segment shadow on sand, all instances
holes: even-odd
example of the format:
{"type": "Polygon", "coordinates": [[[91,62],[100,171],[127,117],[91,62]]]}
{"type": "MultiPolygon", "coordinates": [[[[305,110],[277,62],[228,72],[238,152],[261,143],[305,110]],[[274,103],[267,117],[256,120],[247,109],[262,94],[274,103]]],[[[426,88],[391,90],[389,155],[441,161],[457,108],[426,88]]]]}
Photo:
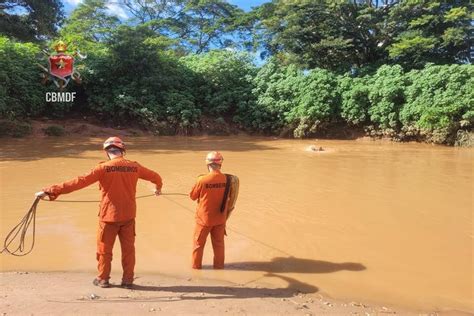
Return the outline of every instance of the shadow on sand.
{"type": "MultiPolygon", "coordinates": [[[[289,277],[273,274],[266,274],[265,277],[276,277],[282,279],[288,283],[287,287],[281,288],[270,288],[239,286],[225,286],[187,285],[165,286],[134,285],[133,290],[147,292],[172,292],[173,296],[160,296],[152,297],[140,296],[140,300],[146,301],[169,300],[170,297],[181,300],[195,300],[218,299],[236,299],[259,298],[271,297],[276,298],[289,298],[294,296],[297,288],[300,292],[311,293],[315,293],[320,290],[316,287],[289,277]]],[[[133,301],[137,301],[135,298],[133,301]]]]}
{"type": "MultiPolygon", "coordinates": [[[[258,271],[267,272],[261,277],[275,277],[287,282],[287,286],[283,288],[266,288],[242,286],[210,286],[188,285],[164,286],[135,285],[133,290],[148,292],[170,292],[175,293],[172,298],[183,300],[227,299],[265,298],[263,297],[289,298],[294,296],[296,291],[304,293],[315,293],[319,291],[318,287],[284,275],[276,274],[279,273],[303,273],[307,274],[324,273],[331,273],[339,271],[364,271],[366,268],[363,264],[350,262],[336,263],[326,261],[288,257],[277,257],[268,262],[242,262],[230,263],[226,265],[226,270],[253,271],[258,271]]],[[[142,301],[163,300],[166,297],[141,297],[142,301]]],[[[211,266],[205,266],[204,269],[211,269],[211,266]]]]}

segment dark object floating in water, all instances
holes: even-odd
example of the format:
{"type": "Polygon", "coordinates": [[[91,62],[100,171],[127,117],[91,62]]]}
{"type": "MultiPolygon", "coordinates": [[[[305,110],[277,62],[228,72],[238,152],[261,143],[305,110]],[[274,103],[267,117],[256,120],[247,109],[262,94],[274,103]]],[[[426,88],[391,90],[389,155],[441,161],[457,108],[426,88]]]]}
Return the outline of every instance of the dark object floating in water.
{"type": "Polygon", "coordinates": [[[316,152],[320,151],[324,151],[323,147],[319,146],[319,147],[315,145],[312,145],[307,148],[309,149],[307,150],[316,152]]]}

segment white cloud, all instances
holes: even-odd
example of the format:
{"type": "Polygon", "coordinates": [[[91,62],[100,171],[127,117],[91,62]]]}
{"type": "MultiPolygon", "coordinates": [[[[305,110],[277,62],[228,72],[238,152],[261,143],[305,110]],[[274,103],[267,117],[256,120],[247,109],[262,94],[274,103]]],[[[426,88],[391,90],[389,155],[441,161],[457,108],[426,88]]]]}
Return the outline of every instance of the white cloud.
{"type": "Polygon", "coordinates": [[[64,0],[64,2],[72,6],[76,6],[82,2],[82,0],[64,0]]]}
{"type": "MultiPolygon", "coordinates": [[[[111,2],[107,3],[108,12],[110,13],[119,17],[119,18],[126,19],[128,18],[128,16],[125,10],[118,4],[113,2],[111,2]]],[[[73,1],[82,1],[80,0],[70,0],[73,1]]]]}

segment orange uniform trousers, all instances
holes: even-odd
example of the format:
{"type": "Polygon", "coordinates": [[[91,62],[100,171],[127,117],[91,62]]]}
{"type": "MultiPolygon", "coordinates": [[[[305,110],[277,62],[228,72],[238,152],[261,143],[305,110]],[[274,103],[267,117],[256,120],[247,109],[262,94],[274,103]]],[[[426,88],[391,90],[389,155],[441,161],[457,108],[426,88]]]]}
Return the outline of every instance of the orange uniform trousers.
{"type": "Polygon", "coordinates": [[[205,246],[208,235],[211,234],[211,240],[213,248],[214,255],[213,264],[214,269],[224,269],[225,250],[224,239],[226,233],[225,230],[225,224],[213,226],[204,226],[196,223],[194,235],[194,241],[192,257],[192,269],[202,269],[202,260],[205,246]]]}
{"type": "Polygon", "coordinates": [[[123,275],[122,280],[123,283],[133,283],[134,278],[135,256],[135,219],[121,222],[106,222],[100,221],[98,230],[97,241],[98,280],[109,280],[111,271],[112,253],[113,248],[116,237],[118,235],[121,247],[123,275]]]}

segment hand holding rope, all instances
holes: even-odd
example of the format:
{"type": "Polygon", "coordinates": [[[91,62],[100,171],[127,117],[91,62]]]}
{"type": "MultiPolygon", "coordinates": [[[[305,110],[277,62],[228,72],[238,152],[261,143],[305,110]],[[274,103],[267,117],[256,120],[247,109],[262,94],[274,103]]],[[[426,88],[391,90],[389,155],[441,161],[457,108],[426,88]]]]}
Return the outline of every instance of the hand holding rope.
{"type": "MultiPolygon", "coordinates": [[[[58,202],[81,203],[99,203],[99,200],[54,200],[43,199],[48,195],[44,192],[40,191],[35,194],[36,197],[33,203],[25,215],[20,221],[7,235],[4,241],[3,249],[0,253],[7,253],[14,256],[24,256],[31,253],[35,244],[36,230],[36,212],[39,201],[58,202]],[[26,238],[30,225],[32,225],[32,240],[28,250],[25,250],[26,238]],[[16,248],[12,244],[19,238],[18,244],[16,248]]],[[[174,195],[187,196],[187,194],[177,193],[162,193],[155,190],[155,193],[146,195],[137,196],[136,199],[162,195],[167,196],[174,195]]]]}

